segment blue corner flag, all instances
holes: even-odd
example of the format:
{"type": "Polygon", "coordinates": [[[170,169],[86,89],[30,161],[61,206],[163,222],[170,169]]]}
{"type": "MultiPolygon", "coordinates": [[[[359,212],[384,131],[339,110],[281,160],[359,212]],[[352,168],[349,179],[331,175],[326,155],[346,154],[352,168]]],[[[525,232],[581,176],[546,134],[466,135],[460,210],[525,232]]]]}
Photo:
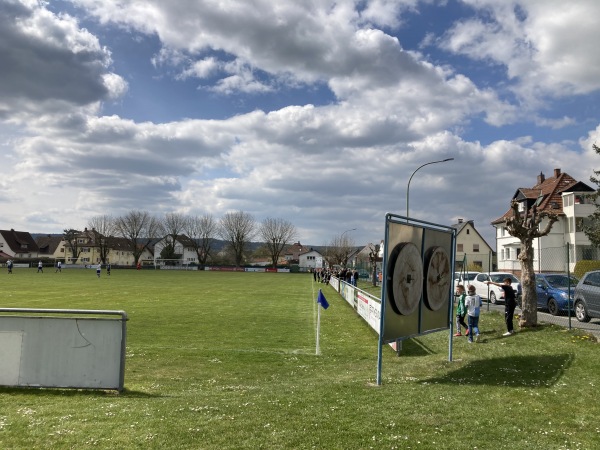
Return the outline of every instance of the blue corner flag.
{"type": "Polygon", "coordinates": [[[324,308],[322,309],[327,309],[329,306],[329,304],[326,299],[324,295],[320,289],[317,300],[317,303],[321,305],[324,308]]]}

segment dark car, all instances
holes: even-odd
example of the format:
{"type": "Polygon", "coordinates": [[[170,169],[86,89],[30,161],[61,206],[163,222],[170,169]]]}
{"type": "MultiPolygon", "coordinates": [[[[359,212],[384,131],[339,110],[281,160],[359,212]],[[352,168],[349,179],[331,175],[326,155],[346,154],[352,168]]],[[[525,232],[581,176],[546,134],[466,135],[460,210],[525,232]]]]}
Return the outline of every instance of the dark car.
{"type": "Polygon", "coordinates": [[[574,299],[575,299],[575,316],[579,322],[587,322],[592,318],[600,318],[600,270],[585,273],[576,287],[574,299]]]}
{"type": "Polygon", "coordinates": [[[537,307],[543,309],[547,309],[552,315],[556,315],[566,312],[573,307],[573,299],[575,288],[579,280],[576,278],[563,273],[551,273],[546,274],[535,274],[535,278],[537,295],[537,307]]]}

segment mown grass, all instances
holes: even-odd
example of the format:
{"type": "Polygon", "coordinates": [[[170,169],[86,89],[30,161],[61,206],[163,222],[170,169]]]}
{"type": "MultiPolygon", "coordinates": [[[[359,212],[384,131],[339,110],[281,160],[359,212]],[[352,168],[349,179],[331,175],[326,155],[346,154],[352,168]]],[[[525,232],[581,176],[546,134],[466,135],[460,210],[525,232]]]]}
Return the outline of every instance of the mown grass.
{"type": "Polygon", "coordinates": [[[595,449],[600,443],[598,376],[598,345],[586,336],[549,325],[502,339],[503,323],[500,314],[488,313],[481,318],[483,342],[469,345],[464,338],[454,340],[453,362],[448,361],[448,332],[441,332],[405,341],[400,358],[386,346],[383,356],[383,385],[376,386],[377,336],[331,288],[313,283],[310,275],[114,270],[112,276],[98,279],[92,271],[63,270],[63,274],[22,269],[12,275],[0,274],[3,307],[103,309],[125,310],[129,314],[125,387],[124,393],[76,390],[0,388],[0,449],[60,448],[321,449],[595,449]],[[315,355],[316,293],[322,287],[331,307],[321,313],[321,355],[315,355]]]}

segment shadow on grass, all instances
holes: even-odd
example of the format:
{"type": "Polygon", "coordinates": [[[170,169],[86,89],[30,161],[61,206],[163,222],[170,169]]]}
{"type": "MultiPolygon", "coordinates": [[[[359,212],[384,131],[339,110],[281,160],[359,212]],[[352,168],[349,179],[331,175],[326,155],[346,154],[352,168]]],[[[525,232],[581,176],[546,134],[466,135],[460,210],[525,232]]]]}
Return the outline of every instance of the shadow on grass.
{"type": "Polygon", "coordinates": [[[164,397],[163,395],[155,394],[151,394],[146,392],[129,390],[125,388],[121,393],[115,390],[82,389],[78,388],[69,389],[61,388],[49,388],[27,387],[0,387],[0,394],[17,395],[36,395],[68,397],[82,396],[111,397],[138,398],[155,398],[164,397]]]}
{"type": "Polygon", "coordinates": [[[400,355],[404,357],[411,356],[424,356],[433,354],[437,352],[426,345],[423,341],[418,338],[413,338],[401,341],[401,346],[400,355]]]}
{"type": "Polygon", "coordinates": [[[446,384],[462,384],[515,387],[549,387],[555,385],[568,367],[573,363],[574,354],[550,354],[548,355],[529,355],[482,359],[471,362],[457,370],[451,372],[444,376],[423,380],[427,383],[446,384]]]}

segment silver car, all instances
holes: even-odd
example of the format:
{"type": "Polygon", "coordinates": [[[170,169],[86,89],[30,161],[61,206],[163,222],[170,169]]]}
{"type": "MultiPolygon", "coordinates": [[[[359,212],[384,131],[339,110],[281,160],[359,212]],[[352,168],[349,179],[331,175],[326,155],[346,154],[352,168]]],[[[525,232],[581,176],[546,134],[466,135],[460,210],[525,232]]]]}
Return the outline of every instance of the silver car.
{"type": "Polygon", "coordinates": [[[574,305],[575,315],[578,321],[583,322],[589,322],[591,318],[600,318],[600,270],[586,272],[577,285],[575,290],[574,301],[574,305]]]}
{"type": "Polygon", "coordinates": [[[485,283],[488,281],[503,283],[506,277],[512,279],[512,287],[515,292],[515,295],[517,299],[517,304],[520,304],[519,297],[522,293],[522,288],[519,280],[513,273],[499,272],[493,272],[487,273],[483,272],[481,273],[477,273],[473,279],[468,283],[476,287],[477,294],[479,294],[484,299],[488,298],[488,290],[490,303],[495,304],[499,301],[504,302],[504,290],[498,286],[492,284],[488,285],[485,283]]]}

